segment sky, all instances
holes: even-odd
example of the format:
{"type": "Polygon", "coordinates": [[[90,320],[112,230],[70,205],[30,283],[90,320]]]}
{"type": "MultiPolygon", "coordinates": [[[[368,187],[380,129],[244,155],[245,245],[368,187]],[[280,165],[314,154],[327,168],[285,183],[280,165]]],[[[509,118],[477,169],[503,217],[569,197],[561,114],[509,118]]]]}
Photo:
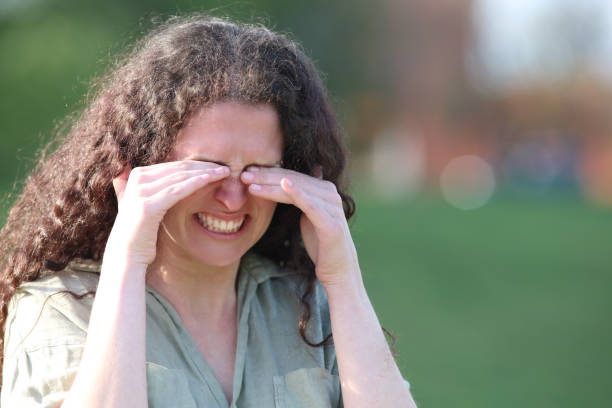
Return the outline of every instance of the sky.
{"type": "Polygon", "coordinates": [[[606,0],[475,0],[473,14],[475,26],[475,47],[468,62],[473,78],[481,86],[495,91],[526,83],[553,81],[584,68],[612,82],[612,1],[606,0]]]}

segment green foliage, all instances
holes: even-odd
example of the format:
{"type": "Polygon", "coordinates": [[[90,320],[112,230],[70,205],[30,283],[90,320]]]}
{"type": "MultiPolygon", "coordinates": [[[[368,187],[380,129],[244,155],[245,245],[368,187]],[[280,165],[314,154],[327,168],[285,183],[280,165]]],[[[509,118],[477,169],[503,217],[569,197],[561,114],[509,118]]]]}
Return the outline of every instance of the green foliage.
{"type": "Polygon", "coordinates": [[[110,0],[103,2],[71,0],[32,0],[19,2],[11,0],[0,7],[0,53],[4,62],[0,65],[0,139],[3,148],[0,152],[0,185],[7,187],[16,179],[22,180],[34,165],[36,150],[52,137],[53,131],[67,115],[81,109],[91,79],[104,73],[115,55],[152,26],[152,20],[159,20],[173,14],[184,14],[195,11],[236,18],[242,21],[262,22],[299,40],[327,77],[332,95],[339,100],[364,86],[367,75],[362,59],[363,40],[371,30],[375,8],[364,0],[334,2],[330,3],[319,1],[298,3],[274,0],[257,0],[234,2],[215,0],[181,0],[170,2],[163,0],[142,0],[136,1],[110,0]]]}

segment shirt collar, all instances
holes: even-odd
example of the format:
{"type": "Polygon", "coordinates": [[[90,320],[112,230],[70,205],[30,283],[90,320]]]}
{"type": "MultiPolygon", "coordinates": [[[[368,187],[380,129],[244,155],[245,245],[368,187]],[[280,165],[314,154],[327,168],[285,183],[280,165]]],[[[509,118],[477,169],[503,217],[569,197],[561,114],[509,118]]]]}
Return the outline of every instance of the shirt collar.
{"type": "Polygon", "coordinates": [[[247,274],[259,284],[269,279],[289,275],[293,273],[285,268],[281,268],[278,263],[262,256],[253,251],[249,251],[242,257],[240,265],[240,277],[246,276],[247,274]]]}
{"type": "Polygon", "coordinates": [[[88,259],[75,258],[68,264],[67,269],[74,271],[100,273],[101,269],[101,262],[88,259]]]}
{"type": "MultiPolygon", "coordinates": [[[[241,260],[240,265],[240,271],[244,272],[254,279],[259,284],[271,278],[281,277],[292,274],[292,272],[280,267],[277,263],[251,250],[246,253],[241,260]]],[[[95,261],[88,259],[74,259],[68,264],[68,269],[76,271],[100,273],[101,265],[100,261],[95,261]]],[[[246,275],[242,273],[240,275],[246,275]]]]}

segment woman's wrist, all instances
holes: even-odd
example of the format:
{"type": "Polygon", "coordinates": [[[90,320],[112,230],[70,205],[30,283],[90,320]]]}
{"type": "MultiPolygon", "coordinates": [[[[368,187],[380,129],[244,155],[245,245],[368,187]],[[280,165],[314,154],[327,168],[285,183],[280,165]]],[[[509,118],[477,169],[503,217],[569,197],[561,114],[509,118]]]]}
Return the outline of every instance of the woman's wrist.
{"type": "Polygon", "coordinates": [[[339,301],[344,302],[367,302],[368,300],[367,293],[360,273],[355,273],[353,274],[347,274],[343,277],[325,282],[321,282],[324,289],[327,295],[328,301],[331,304],[339,301]]]}
{"type": "Polygon", "coordinates": [[[115,276],[132,277],[132,278],[139,277],[145,280],[148,265],[139,261],[134,259],[127,252],[119,253],[106,251],[103,260],[101,268],[101,273],[106,276],[111,275],[115,276]]]}

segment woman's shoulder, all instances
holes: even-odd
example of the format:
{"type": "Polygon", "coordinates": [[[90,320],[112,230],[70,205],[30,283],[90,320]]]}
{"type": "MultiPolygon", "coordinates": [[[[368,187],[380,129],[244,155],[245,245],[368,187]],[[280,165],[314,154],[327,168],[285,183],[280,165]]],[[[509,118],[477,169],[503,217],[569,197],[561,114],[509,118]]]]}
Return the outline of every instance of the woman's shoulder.
{"type": "Polygon", "coordinates": [[[9,304],[5,330],[5,353],[15,352],[55,345],[64,342],[80,342],[85,339],[94,295],[99,277],[99,269],[94,262],[80,261],[75,261],[63,270],[55,272],[45,271],[39,279],[20,285],[9,304]]]}
{"type": "Polygon", "coordinates": [[[93,292],[97,288],[98,276],[96,263],[75,261],[62,271],[55,272],[45,271],[37,280],[21,284],[9,304],[4,336],[3,383],[1,397],[2,406],[59,406],[77,371],[82,355],[87,334],[87,329],[93,298],[93,292]]]}
{"type": "Polygon", "coordinates": [[[74,260],[66,268],[60,271],[43,271],[38,279],[24,283],[17,289],[17,294],[27,295],[46,299],[51,295],[58,293],[63,293],[72,292],[78,295],[87,292],[96,290],[100,271],[99,264],[93,261],[85,260],[74,260]]]}

